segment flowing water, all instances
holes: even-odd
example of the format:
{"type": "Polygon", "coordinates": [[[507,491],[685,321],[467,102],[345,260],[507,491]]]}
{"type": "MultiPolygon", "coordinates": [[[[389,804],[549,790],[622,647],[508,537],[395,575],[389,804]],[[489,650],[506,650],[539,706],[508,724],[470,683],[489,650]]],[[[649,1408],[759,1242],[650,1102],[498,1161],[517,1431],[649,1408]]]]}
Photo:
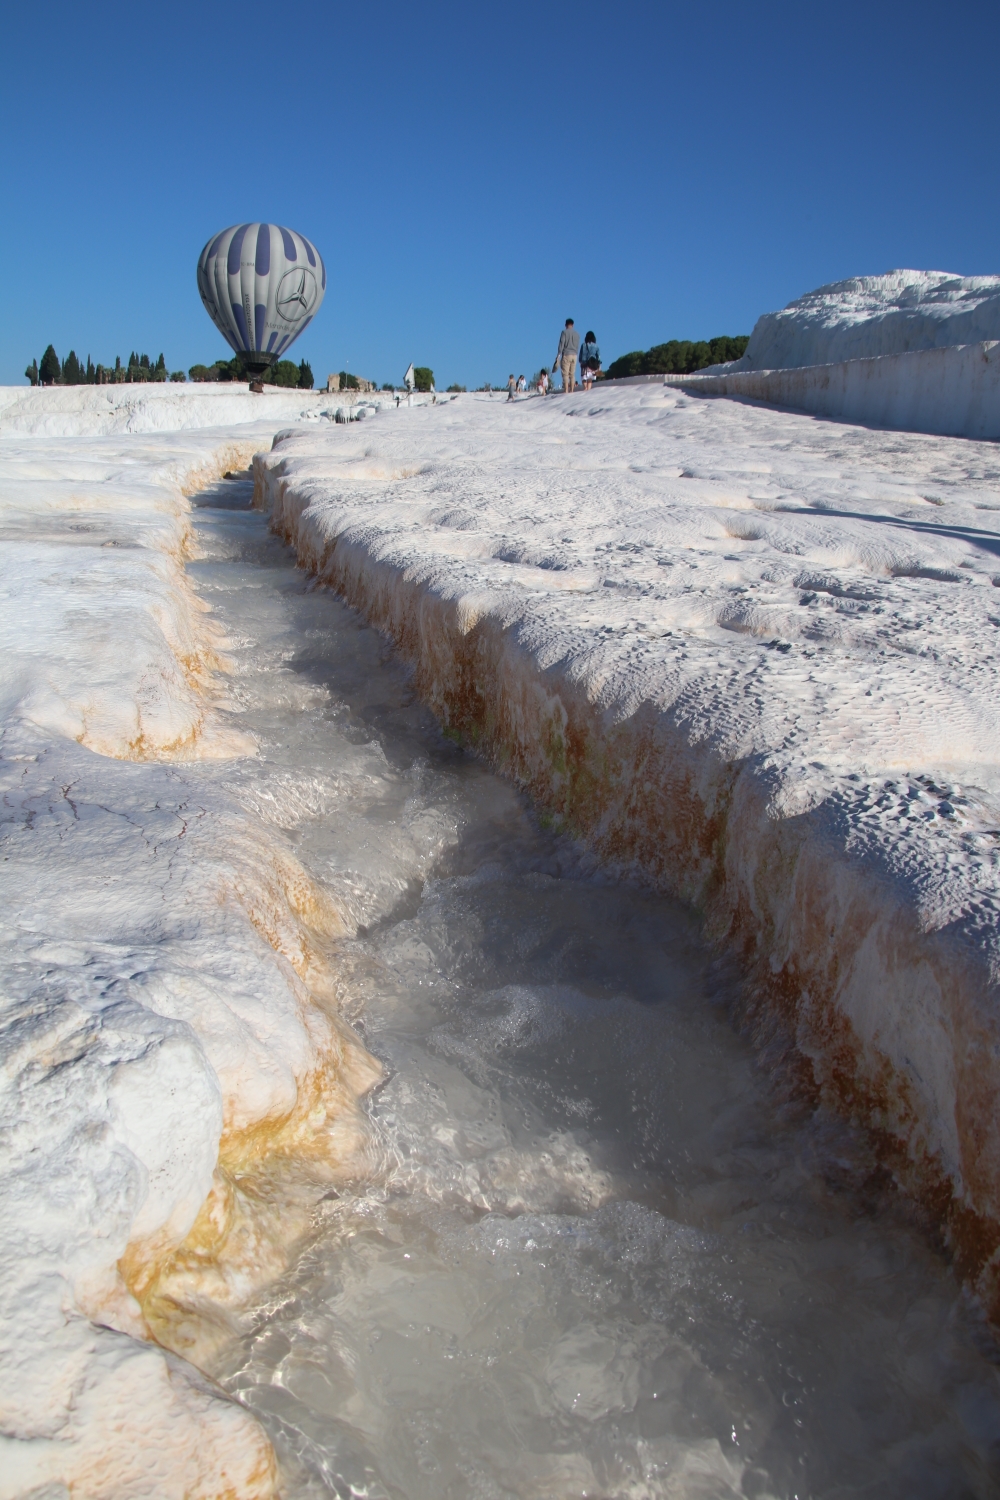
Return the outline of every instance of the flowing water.
{"type": "Polygon", "coordinates": [[[602,881],[576,848],[540,826],[523,797],[441,733],[387,645],[329,592],[313,588],[234,479],[200,495],[198,529],[204,551],[191,576],[233,639],[235,717],[259,738],[260,758],[231,770],[248,804],[285,829],[302,861],[358,925],[336,958],[346,1013],[387,1072],[369,1107],[379,1162],[369,1182],[320,1205],[315,1236],[293,1269],[247,1317],[243,1335],[214,1374],[268,1428],[280,1456],[287,1497],[358,1496],[437,1500],[594,1497],[984,1497],[1000,1493],[1000,1385],[995,1347],[943,1263],[892,1196],[872,1190],[864,1146],[832,1122],[785,1106],[731,1021],[737,980],[703,945],[691,914],[664,899],[602,881]]]}

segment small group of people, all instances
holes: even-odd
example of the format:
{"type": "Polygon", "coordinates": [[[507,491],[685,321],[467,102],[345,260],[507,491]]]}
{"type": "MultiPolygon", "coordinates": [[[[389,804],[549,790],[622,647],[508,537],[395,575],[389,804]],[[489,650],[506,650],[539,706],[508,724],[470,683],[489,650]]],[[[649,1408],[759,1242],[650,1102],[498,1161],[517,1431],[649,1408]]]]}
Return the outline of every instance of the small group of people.
{"type": "MultiPolygon", "coordinates": [[[[590,390],[601,368],[600,351],[593,331],[588,331],[582,344],[572,318],[568,318],[561,333],[555,362],[552,367],[553,374],[560,368],[562,376],[563,391],[569,393],[576,389],[576,366],[579,359],[581,384],[586,392],[590,390]]],[[[512,372],[507,381],[507,401],[513,401],[527,390],[527,381],[523,374],[516,378],[512,372]]],[[[539,395],[547,395],[551,387],[549,372],[543,368],[537,377],[536,390],[539,395]]]]}
{"type": "Polygon", "coordinates": [[[561,369],[564,392],[572,392],[575,388],[577,359],[579,358],[581,380],[584,391],[589,391],[600,370],[601,361],[599,348],[593,331],[588,331],[582,345],[572,318],[568,318],[561,333],[555,361],[551,372],[561,369]]]}

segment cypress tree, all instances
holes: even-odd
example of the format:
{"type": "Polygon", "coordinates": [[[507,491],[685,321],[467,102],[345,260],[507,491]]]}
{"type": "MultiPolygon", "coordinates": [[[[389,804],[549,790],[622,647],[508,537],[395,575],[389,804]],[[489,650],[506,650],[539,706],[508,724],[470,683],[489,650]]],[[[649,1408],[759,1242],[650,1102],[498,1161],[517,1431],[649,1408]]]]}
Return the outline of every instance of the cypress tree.
{"type": "Polygon", "coordinates": [[[42,357],[39,374],[42,385],[51,385],[59,382],[61,371],[60,362],[51,343],[46,349],[42,357]]]}
{"type": "Polygon", "coordinates": [[[72,348],[62,366],[62,383],[69,385],[76,385],[81,383],[81,368],[75,352],[72,348]]]}
{"type": "Polygon", "coordinates": [[[33,360],[31,364],[26,368],[25,375],[29,380],[31,385],[34,387],[38,385],[39,375],[37,361],[33,360]]]}

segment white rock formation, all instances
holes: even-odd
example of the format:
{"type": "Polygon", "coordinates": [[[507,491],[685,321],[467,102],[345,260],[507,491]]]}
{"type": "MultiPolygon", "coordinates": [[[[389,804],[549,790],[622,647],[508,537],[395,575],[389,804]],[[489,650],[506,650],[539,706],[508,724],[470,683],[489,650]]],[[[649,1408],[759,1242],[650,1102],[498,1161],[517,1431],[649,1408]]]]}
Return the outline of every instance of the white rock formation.
{"type": "Polygon", "coordinates": [[[1000,275],[964,277],[948,272],[899,270],[880,275],[855,277],[819,288],[798,298],[779,311],[763,315],[756,321],[745,356],[725,369],[787,369],[1000,339],[1000,275]]]}
{"type": "MultiPolygon", "coordinates": [[[[211,428],[227,428],[261,422],[275,425],[335,418],[335,409],[327,392],[267,387],[261,395],[251,394],[246,385],[230,383],[150,383],[97,386],[88,385],[46,388],[0,387],[0,432],[53,436],[92,436],[122,433],[170,432],[211,428]]],[[[363,397],[366,407],[394,404],[394,395],[376,393],[363,397]]]]}
{"type": "Polygon", "coordinates": [[[288,433],[255,462],[259,499],[306,564],[391,635],[416,665],[418,686],[444,720],[504,766],[609,863],[696,902],[749,967],[759,1025],[793,1041],[809,1087],[873,1130],[897,1176],[939,1214],[962,1267],[996,1309],[1000,1233],[1000,722],[997,711],[1000,661],[1000,475],[993,446],[874,433],[643,386],[506,405],[475,396],[353,430],[288,433]]]}
{"type": "MultiPolygon", "coordinates": [[[[275,431],[250,426],[244,432],[67,441],[5,435],[0,442],[0,538],[3,548],[0,774],[3,786],[3,932],[0,990],[0,1497],[85,1495],[96,1500],[270,1496],[276,1481],[272,1447],[255,1421],[168,1349],[199,1359],[232,1310],[283,1264],[309,1214],[309,1182],[320,1191],[363,1159],[364,1139],[355,1101],[377,1071],[332,1010],[314,1002],[323,992],[322,941],[338,928],[338,914],[305,875],[276,829],[265,830],[220,783],[195,775],[198,760],[252,756],[256,746],[227,727],[217,701],[222,643],[185,578],[189,510],[183,491],[246,461],[275,431]],[[274,1153],[306,1162],[293,1189],[253,1197],[252,1184],[274,1153]]],[[[89,389],[82,412],[103,417],[103,393],[89,389]]],[[[35,393],[43,428],[48,393],[35,393]]],[[[246,393],[243,415],[260,416],[246,393]]]]}
{"type": "MultiPolygon", "coordinates": [[[[302,558],[398,641],[439,715],[501,763],[607,862],[693,900],[746,962],[756,1024],[794,1047],[806,1085],[870,1127],[899,1178],[939,1214],[965,1274],[996,1310],[1000,1227],[1000,722],[1000,475],[993,446],[878,434],[649,387],[509,404],[474,396],[339,427],[297,393],[279,421],[299,423],[257,462],[258,492],[302,558]]],[[[0,1496],[267,1497],[276,1487],[272,1453],[259,1428],[192,1368],[232,1312],[281,1265],[309,1213],[309,1185],[357,1168],[365,1147],[354,1104],[375,1070],[328,1002],[321,952],[340,919],[273,828],[263,831],[233,788],[198,775],[198,760],[252,754],[226,723],[216,692],[226,650],[183,575],[189,540],[184,490],[247,460],[275,431],[254,425],[270,396],[128,391],[129,407],[89,389],[0,395],[4,611],[0,677],[5,875],[0,1067],[0,1496]],[[255,1196],[241,1187],[278,1154],[302,1167],[255,1196]],[[166,433],[224,413],[226,431],[166,433]]]]}
{"type": "Polygon", "coordinates": [[[1000,276],[962,278],[949,273],[900,270],[882,276],[860,277],[824,286],[757,320],[746,353],[740,360],[711,367],[689,377],[668,377],[669,384],[687,384],[707,395],[726,395],[761,401],[834,419],[908,431],[988,439],[1000,438],[1000,276]]]}

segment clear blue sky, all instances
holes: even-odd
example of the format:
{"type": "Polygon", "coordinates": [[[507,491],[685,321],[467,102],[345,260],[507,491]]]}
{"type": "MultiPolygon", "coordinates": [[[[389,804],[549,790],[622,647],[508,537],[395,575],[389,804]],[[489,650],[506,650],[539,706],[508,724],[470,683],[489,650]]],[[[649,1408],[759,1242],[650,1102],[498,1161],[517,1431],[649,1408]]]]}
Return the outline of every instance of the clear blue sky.
{"type": "Polygon", "coordinates": [[[309,359],[318,381],[339,368],[398,382],[409,360],[432,365],[439,385],[502,380],[552,359],[564,317],[596,330],[606,362],[623,352],[672,338],[748,332],[757,315],[827,281],[904,266],[970,273],[1000,272],[1000,4],[780,3],[460,3],[111,5],[77,2],[4,6],[0,116],[0,381],[14,384],[47,343],[106,362],[142,349],[180,369],[228,352],[197,298],[194,264],[205,240],[229,223],[267,218],[307,233],[324,253],[330,278],[323,309],[291,352],[309,359]]]}

